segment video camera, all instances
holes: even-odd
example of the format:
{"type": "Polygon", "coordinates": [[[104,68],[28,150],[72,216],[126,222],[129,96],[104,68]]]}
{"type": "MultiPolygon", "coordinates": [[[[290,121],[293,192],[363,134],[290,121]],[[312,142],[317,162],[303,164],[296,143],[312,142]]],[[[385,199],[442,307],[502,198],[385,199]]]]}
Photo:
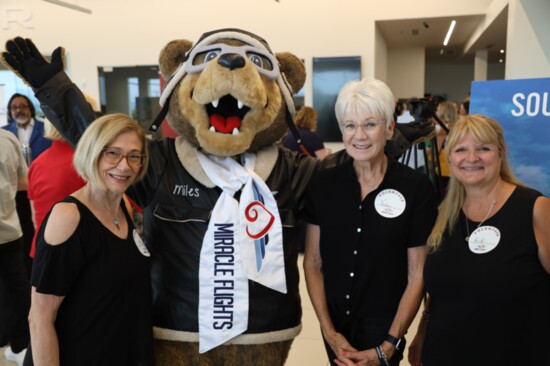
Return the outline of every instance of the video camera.
{"type": "Polygon", "coordinates": [[[408,100],[410,107],[409,107],[411,115],[415,117],[415,121],[419,121],[423,122],[427,121],[436,115],[437,107],[439,103],[446,99],[441,96],[429,96],[431,97],[417,98],[408,100]]]}

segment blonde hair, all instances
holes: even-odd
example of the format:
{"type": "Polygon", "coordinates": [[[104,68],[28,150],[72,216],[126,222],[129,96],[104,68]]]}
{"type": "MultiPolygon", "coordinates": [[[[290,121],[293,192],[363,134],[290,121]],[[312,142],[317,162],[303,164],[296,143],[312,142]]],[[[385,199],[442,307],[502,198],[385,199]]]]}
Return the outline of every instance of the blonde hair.
{"type": "Polygon", "coordinates": [[[313,108],[307,106],[303,106],[298,112],[295,119],[295,125],[299,128],[304,128],[315,132],[316,127],[316,123],[318,115],[317,111],[313,108]]]}
{"type": "MultiPolygon", "coordinates": [[[[500,178],[506,182],[520,186],[525,186],[513,173],[506,156],[506,148],[503,130],[501,126],[493,119],[480,114],[475,114],[461,117],[450,131],[447,137],[448,159],[449,161],[454,148],[467,134],[471,134],[473,138],[481,144],[495,144],[501,156],[500,178]]],[[[440,205],[437,219],[427,242],[428,252],[434,252],[440,247],[443,235],[446,229],[450,234],[454,230],[460,211],[464,203],[466,194],[464,185],[451,174],[446,194],[444,199],[440,205]]]]}
{"type": "Polygon", "coordinates": [[[97,100],[91,94],[84,92],[83,93],[83,94],[87,102],[95,112],[99,112],[100,110],[97,100]]]}
{"type": "Polygon", "coordinates": [[[45,119],[44,120],[44,137],[50,140],[55,141],[66,141],[66,140],[61,134],[53,125],[49,120],[45,119]]]}
{"type": "Polygon", "coordinates": [[[79,141],[74,155],[73,162],[75,168],[78,174],[85,180],[94,185],[105,188],[99,170],[99,160],[104,149],[112,144],[120,134],[128,132],[135,132],[141,140],[142,147],[141,152],[144,156],[144,162],[137,175],[135,181],[137,181],[145,175],[148,164],[147,156],[148,152],[146,136],[144,131],[138,123],[126,115],[119,113],[114,114],[108,114],[97,119],[86,129],[79,141]]]}
{"type": "Polygon", "coordinates": [[[442,101],[444,102],[439,103],[437,113],[438,117],[446,124],[449,129],[451,129],[457,121],[459,116],[455,105],[451,102],[447,101],[442,101]]]}

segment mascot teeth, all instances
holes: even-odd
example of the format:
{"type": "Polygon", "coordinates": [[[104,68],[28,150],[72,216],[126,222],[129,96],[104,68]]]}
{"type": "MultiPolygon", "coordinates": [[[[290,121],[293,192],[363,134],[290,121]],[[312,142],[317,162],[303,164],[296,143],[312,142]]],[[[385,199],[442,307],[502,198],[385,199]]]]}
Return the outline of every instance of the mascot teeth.
{"type": "MultiPolygon", "coordinates": [[[[218,108],[219,103],[219,99],[215,99],[217,100],[213,100],[211,103],[214,108],[218,108]]],[[[244,103],[240,100],[237,100],[237,106],[239,110],[243,108],[244,107],[244,103]]]]}
{"type": "Polygon", "coordinates": [[[214,126],[211,126],[209,130],[212,132],[216,132],[216,128],[215,130],[214,126]]]}
{"type": "Polygon", "coordinates": [[[234,128],[232,132],[232,135],[237,135],[241,132],[236,128],[234,128]]]}

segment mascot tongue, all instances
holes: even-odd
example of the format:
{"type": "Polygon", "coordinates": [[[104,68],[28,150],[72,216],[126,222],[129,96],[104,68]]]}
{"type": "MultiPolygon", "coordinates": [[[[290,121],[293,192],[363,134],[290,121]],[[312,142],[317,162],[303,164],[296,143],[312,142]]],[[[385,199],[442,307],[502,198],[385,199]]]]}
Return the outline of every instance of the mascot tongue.
{"type": "Polygon", "coordinates": [[[215,128],[217,132],[226,133],[231,133],[234,128],[240,129],[241,125],[241,118],[237,116],[224,117],[224,116],[217,114],[213,114],[215,115],[210,116],[210,124],[215,128]]]}

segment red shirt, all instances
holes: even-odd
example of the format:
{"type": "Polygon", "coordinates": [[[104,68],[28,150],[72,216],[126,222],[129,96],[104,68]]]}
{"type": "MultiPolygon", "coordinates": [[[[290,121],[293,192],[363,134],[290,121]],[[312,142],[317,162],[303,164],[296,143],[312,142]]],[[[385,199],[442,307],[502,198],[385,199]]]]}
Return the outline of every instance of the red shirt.
{"type": "Polygon", "coordinates": [[[33,161],[29,169],[28,178],[28,198],[32,201],[34,212],[34,219],[36,227],[35,234],[29,255],[34,258],[36,242],[36,237],[43,220],[53,205],[80,188],[87,183],[78,175],[73,166],[73,159],[74,151],[70,145],[66,142],[54,141],[51,146],[33,161]]]}

